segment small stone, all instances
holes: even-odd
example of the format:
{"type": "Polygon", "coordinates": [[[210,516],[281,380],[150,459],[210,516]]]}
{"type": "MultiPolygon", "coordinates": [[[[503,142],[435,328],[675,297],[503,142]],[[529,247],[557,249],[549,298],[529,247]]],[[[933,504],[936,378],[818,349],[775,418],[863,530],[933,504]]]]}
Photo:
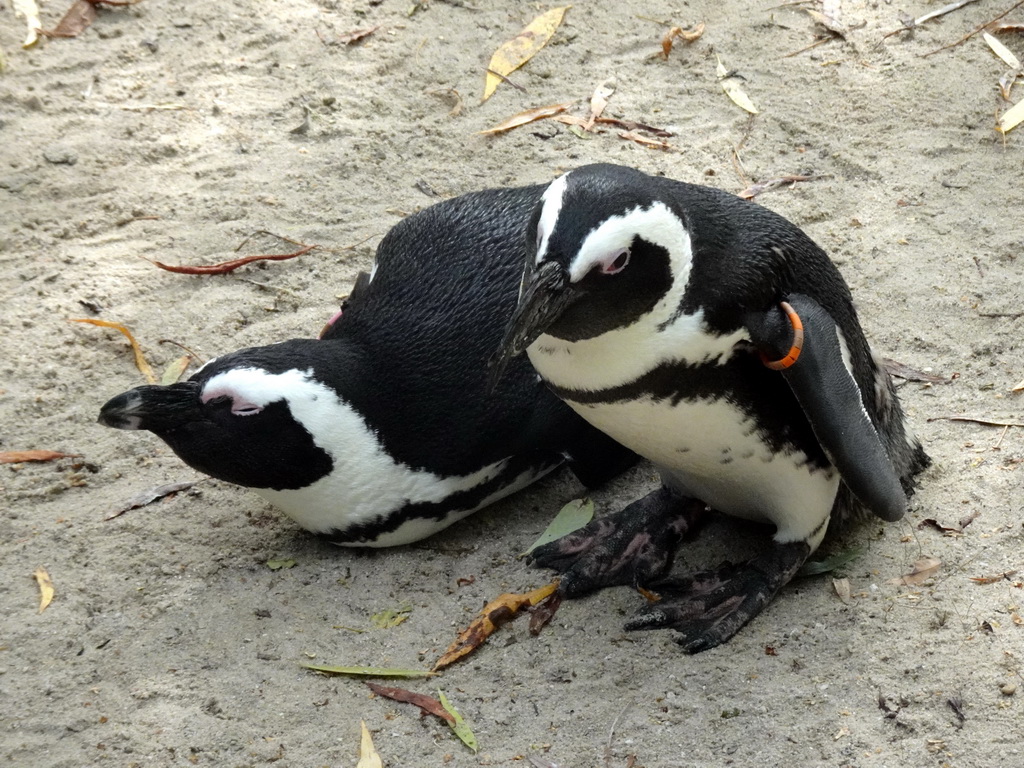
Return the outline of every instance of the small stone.
{"type": "Polygon", "coordinates": [[[1015,694],[1017,690],[1017,684],[1013,682],[1004,683],[1000,688],[1001,693],[1006,696],[1011,696],[1015,694]]]}
{"type": "Polygon", "coordinates": [[[77,153],[67,147],[60,145],[50,145],[43,150],[43,155],[46,160],[53,164],[60,164],[73,165],[77,163],[78,159],[77,153]]]}

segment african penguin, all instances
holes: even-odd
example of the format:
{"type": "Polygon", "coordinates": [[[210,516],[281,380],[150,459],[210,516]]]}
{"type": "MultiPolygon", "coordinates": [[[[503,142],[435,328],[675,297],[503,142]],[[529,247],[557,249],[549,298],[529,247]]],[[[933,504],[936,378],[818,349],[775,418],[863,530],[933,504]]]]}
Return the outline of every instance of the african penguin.
{"type": "Polygon", "coordinates": [[[493,363],[497,380],[504,365],[523,349],[551,389],[587,421],[658,466],[663,486],[617,513],[533,552],[536,564],[562,571],[561,592],[570,597],[615,584],[639,584],[661,591],[663,598],[626,624],[628,629],[671,627],[681,632],[680,644],[692,653],[724,643],[761,610],[821,543],[830,524],[867,509],[886,520],[899,520],[928,457],[906,424],[891,381],[865,341],[846,283],[823,250],[796,226],[771,211],[718,190],[647,175],[632,169],[602,163],[572,170],[547,186],[531,217],[527,238],[530,244],[520,302],[493,363]],[[665,577],[680,539],[710,509],[776,526],[772,544],[750,561],[671,580],[665,577]]]}
{"type": "Polygon", "coordinates": [[[113,398],[102,409],[98,421],[115,428],[153,431],[189,466],[213,477],[253,489],[307,529],[341,545],[383,547],[419,540],[540,478],[565,461],[586,485],[597,485],[635,462],[636,457],[578,417],[545,387],[526,360],[514,365],[497,390],[487,394],[487,361],[514,309],[526,248],[521,235],[544,187],[530,187],[476,193],[441,202],[398,223],[380,243],[371,275],[361,275],[345,304],[318,339],[294,339],[268,346],[244,349],[213,359],[185,382],[164,386],[140,386],[113,398]]]}

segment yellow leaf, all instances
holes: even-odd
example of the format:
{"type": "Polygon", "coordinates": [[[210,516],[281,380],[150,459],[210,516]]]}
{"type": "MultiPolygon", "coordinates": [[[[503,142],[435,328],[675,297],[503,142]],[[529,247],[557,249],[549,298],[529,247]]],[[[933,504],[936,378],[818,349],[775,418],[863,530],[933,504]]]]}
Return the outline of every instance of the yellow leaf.
{"type": "Polygon", "coordinates": [[[984,40],[995,54],[1012,69],[1021,69],[1021,63],[1017,57],[1004,45],[992,35],[986,32],[983,35],[984,40]]]}
{"type": "Polygon", "coordinates": [[[723,90],[735,104],[751,114],[758,114],[758,110],[745,93],[740,86],[734,75],[730,75],[728,71],[716,55],[717,63],[717,75],[720,80],[723,90]]]}
{"type": "Polygon", "coordinates": [[[449,702],[443,691],[438,690],[438,697],[442,707],[455,719],[451,722],[449,722],[449,726],[459,739],[469,748],[475,753],[478,752],[479,746],[474,733],[461,715],[449,702]]]}
{"type": "Polygon", "coordinates": [[[356,768],[383,768],[382,760],[379,754],[374,747],[370,733],[366,726],[364,721],[360,721],[361,731],[360,756],[356,768]]]}
{"type": "Polygon", "coordinates": [[[138,343],[128,328],[122,324],[110,321],[93,318],[81,318],[77,319],[70,319],[71,322],[85,323],[117,330],[126,336],[132,348],[134,355],[136,367],[145,377],[150,384],[155,384],[157,380],[153,371],[146,359],[138,343]]]}
{"type": "Polygon", "coordinates": [[[545,46],[561,23],[565,13],[571,6],[565,6],[552,9],[537,17],[515,38],[501,45],[492,56],[489,64],[482,101],[486,101],[494,92],[504,77],[519,68],[545,46]]]}
{"type": "Polygon", "coordinates": [[[46,570],[40,567],[36,569],[33,575],[39,585],[40,595],[39,613],[42,613],[48,606],[52,602],[55,592],[52,580],[50,576],[46,570]]]}
{"type": "Polygon", "coordinates": [[[1024,121],[1024,98],[1011,108],[1000,117],[997,125],[997,129],[1004,134],[1008,132],[1024,121]]]}
{"type": "Polygon", "coordinates": [[[555,116],[563,112],[576,103],[573,101],[529,109],[512,116],[495,127],[477,132],[481,134],[493,135],[504,132],[538,120],[555,116]]]}
{"type": "Polygon", "coordinates": [[[171,362],[167,367],[162,375],[160,383],[165,386],[176,383],[186,371],[192,359],[191,355],[187,354],[171,362]]]}
{"type": "Polygon", "coordinates": [[[38,32],[41,27],[41,23],[38,6],[35,0],[13,0],[15,15],[25,17],[27,28],[26,40],[22,43],[22,48],[28,48],[34,45],[38,39],[38,32]]]}

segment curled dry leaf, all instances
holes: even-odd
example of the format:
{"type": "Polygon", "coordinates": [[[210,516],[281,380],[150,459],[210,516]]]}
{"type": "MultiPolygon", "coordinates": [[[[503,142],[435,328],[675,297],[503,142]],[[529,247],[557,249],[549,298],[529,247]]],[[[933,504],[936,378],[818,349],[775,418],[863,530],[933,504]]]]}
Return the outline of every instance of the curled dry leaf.
{"type": "Polygon", "coordinates": [[[636,131],[620,131],[618,134],[620,138],[634,142],[646,147],[666,151],[671,151],[676,148],[671,145],[662,141],[642,135],[636,131]]]}
{"type": "Polygon", "coordinates": [[[338,42],[344,45],[352,45],[365,39],[380,29],[382,25],[373,26],[375,27],[354,30],[344,35],[339,36],[338,42]]]}
{"type": "Polygon", "coordinates": [[[40,595],[40,599],[38,612],[41,613],[50,605],[55,595],[55,591],[51,577],[45,569],[40,567],[36,569],[33,575],[38,584],[40,595]]]}
{"type": "Polygon", "coordinates": [[[537,636],[552,619],[560,606],[562,601],[562,596],[560,592],[555,591],[536,607],[531,614],[529,624],[529,631],[531,635],[537,636]]]}
{"type": "Polygon", "coordinates": [[[360,745],[360,755],[356,768],[383,768],[382,760],[373,743],[371,735],[364,721],[360,721],[361,734],[360,745]]]}
{"type": "Polygon", "coordinates": [[[914,563],[911,572],[889,581],[890,584],[899,585],[919,585],[936,574],[941,564],[940,559],[933,557],[922,557],[914,563]]]}
{"type": "Polygon", "coordinates": [[[22,48],[28,48],[34,45],[38,40],[38,34],[41,27],[41,22],[38,5],[34,0],[13,0],[14,15],[24,17],[27,29],[26,37],[22,44],[22,48]]]}
{"type": "Polygon", "coordinates": [[[850,583],[848,578],[841,578],[837,579],[832,579],[832,582],[835,593],[844,604],[849,604],[851,601],[851,590],[850,583]]]}
{"type": "Polygon", "coordinates": [[[812,181],[819,177],[807,175],[795,175],[791,174],[778,177],[759,183],[753,184],[737,194],[741,198],[749,200],[764,192],[778,187],[787,184],[793,185],[798,182],[812,181]]]}
{"type": "Polygon", "coordinates": [[[80,457],[82,454],[68,453],[46,450],[27,450],[23,451],[6,451],[0,452],[0,464],[18,463],[27,462],[44,462],[64,458],[80,457]]]}
{"type": "Polygon", "coordinates": [[[195,481],[188,481],[161,485],[144,491],[133,497],[108,514],[104,516],[103,520],[111,520],[130,510],[145,506],[163,498],[195,486],[195,481]]]}
{"type": "Polygon", "coordinates": [[[683,28],[673,26],[663,35],[661,43],[662,49],[658,56],[664,60],[667,60],[673,48],[675,39],[680,39],[687,43],[691,43],[700,38],[705,29],[705,24],[702,22],[695,25],[683,28]]]}
{"type": "Polygon", "coordinates": [[[722,63],[720,58],[716,56],[717,62],[716,72],[722,86],[723,90],[735,104],[749,113],[757,115],[759,112],[757,108],[739,85],[738,79],[734,73],[730,73],[722,63]]]}
{"type": "Polygon", "coordinates": [[[949,379],[918,370],[895,360],[888,358],[881,358],[886,370],[890,375],[902,378],[908,381],[930,383],[947,383],[949,379]]]}
{"type": "Polygon", "coordinates": [[[556,590],[558,584],[557,580],[545,586],[524,594],[505,593],[488,603],[466,629],[462,631],[451,645],[435,664],[432,671],[438,671],[476,650],[492,634],[503,624],[513,618],[526,607],[535,605],[549,596],[556,590]]]}
{"type": "Polygon", "coordinates": [[[1024,380],[1021,381],[1021,382],[1014,386],[1011,390],[1013,392],[1020,392],[1024,391],[1024,380]]]}
{"type": "Polygon", "coordinates": [[[553,8],[537,17],[516,37],[500,46],[492,56],[488,68],[482,101],[486,101],[495,91],[503,78],[523,65],[546,45],[560,24],[569,6],[553,8]]]}
{"type": "Polygon", "coordinates": [[[541,119],[550,118],[560,114],[575,104],[575,100],[558,104],[532,108],[511,116],[495,127],[478,132],[479,134],[492,135],[505,132],[541,119]]]}
{"type": "Polygon", "coordinates": [[[595,122],[601,115],[606,107],[610,98],[615,93],[616,85],[614,80],[610,79],[604,82],[596,88],[590,99],[590,115],[583,126],[584,130],[591,131],[595,122]]]}
{"type": "Polygon", "coordinates": [[[145,377],[150,384],[155,384],[157,380],[152,369],[146,359],[140,346],[130,331],[125,325],[119,323],[93,318],[71,318],[71,322],[85,323],[117,330],[123,334],[128,340],[133,351],[136,367],[145,377]]]}
{"type": "Polygon", "coordinates": [[[405,689],[383,686],[368,681],[366,685],[376,694],[400,702],[413,704],[421,709],[424,714],[432,714],[450,723],[455,723],[455,717],[443,707],[440,701],[424,694],[413,692],[405,689]]]}

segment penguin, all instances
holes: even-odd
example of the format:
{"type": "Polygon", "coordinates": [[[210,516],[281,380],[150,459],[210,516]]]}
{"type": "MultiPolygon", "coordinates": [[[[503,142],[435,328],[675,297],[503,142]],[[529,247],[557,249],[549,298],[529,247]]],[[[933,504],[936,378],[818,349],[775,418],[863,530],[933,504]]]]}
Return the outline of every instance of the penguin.
{"type": "Polygon", "coordinates": [[[548,185],[532,214],[526,235],[530,245],[517,308],[492,363],[494,380],[523,350],[549,387],[587,421],[658,467],[662,486],[623,509],[534,551],[534,563],[562,572],[560,592],[570,598],[613,585],[645,586],[662,596],[627,623],[627,629],[673,628],[684,651],[698,652],[723,644],[764,608],[819,546],[828,530],[867,511],[889,522],[899,519],[929,458],[907,424],[892,382],[865,339],[847,285],[824,251],[794,224],[763,207],[724,192],[606,163],[574,169],[548,185]],[[674,578],[668,575],[678,543],[711,510],[776,526],[771,542],[751,560],[674,578]]]}
{"type": "Polygon", "coordinates": [[[339,545],[369,547],[400,545],[422,539],[537,480],[565,462],[588,487],[600,484],[635,462],[637,457],[589,425],[545,387],[526,360],[512,366],[498,388],[487,392],[487,361],[515,307],[526,246],[521,235],[544,187],[534,186],[474,193],[438,203],[401,221],[382,238],[371,273],[360,275],[346,301],[318,338],[300,338],[236,351],[211,360],[186,381],[165,386],[143,385],[111,398],[100,410],[99,423],[119,429],[150,431],[163,440],[186,464],[212,477],[252,489],[305,528],[339,545]]]}

